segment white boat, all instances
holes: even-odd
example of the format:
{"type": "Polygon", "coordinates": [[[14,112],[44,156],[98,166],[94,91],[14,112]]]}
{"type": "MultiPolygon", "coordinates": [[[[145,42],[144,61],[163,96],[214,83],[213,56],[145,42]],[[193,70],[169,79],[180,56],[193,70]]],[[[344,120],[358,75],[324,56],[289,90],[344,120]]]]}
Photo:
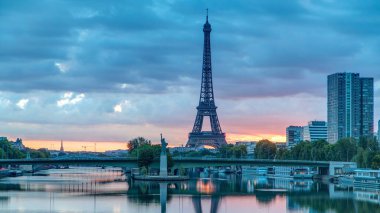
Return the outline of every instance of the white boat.
{"type": "Polygon", "coordinates": [[[309,167],[305,167],[301,168],[297,168],[293,170],[293,178],[305,179],[309,179],[313,178],[314,173],[311,171],[309,167]]]}
{"type": "Polygon", "coordinates": [[[227,174],[229,174],[237,172],[229,167],[227,167],[225,168],[218,169],[220,170],[217,172],[227,174]]]}
{"type": "Polygon", "coordinates": [[[273,174],[273,177],[292,178],[305,179],[309,179],[313,178],[314,172],[308,167],[293,167],[279,166],[275,166],[277,167],[273,167],[273,169],[271,173],[273,174]]]}
{"type": "Polygon", "coordinates": [[[243,166],[242,169],[242,173],[245,174],[250,174],[262,176],[266,176],[268,171],[268,168],[266,167],[247,167],[243,166]]]}
{"type": "Polygon", "coordinates": [[[355,169],[354,180],[354,188],[368,189],[375,190],[380,190],[380,170],[362,169],[357,169],[356,171],[355,169]]]}

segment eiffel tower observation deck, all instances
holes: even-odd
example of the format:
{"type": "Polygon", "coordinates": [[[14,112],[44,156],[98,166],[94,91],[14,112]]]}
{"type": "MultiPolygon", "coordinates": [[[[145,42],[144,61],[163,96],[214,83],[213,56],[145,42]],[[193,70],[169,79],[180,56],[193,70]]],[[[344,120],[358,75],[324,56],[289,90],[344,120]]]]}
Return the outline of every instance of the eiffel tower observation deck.
{"type": "Polygon", "coordinates": [[[218,118],[216,110],[217,108],[215,104],[213,89],[212,78],[211,54],[210,35],[212,29],[210,24],[208,21],[208,12],[207,10],[206,22],[203,27],[204,37],[203,63],[202,70],[202,77],[199,104],[197,108],[197,113],[192,131],[189,135],[188,141],[186,147],[197,147],[205,145],[210,146],[217,148],[227,144],[225,138],[225,133],[222,132],[218,118]],[[210,119],[211,131],[202,131],[203,123],[204,119],[210,119]]]}

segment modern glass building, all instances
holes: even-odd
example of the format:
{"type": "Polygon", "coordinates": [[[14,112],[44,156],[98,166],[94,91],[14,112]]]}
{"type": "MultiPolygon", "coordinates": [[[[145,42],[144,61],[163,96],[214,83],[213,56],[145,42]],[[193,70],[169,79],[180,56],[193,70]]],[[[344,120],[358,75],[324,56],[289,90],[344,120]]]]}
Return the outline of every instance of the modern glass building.
{"type": "Polygon", "coordinates": [[[310,121],[307,126],[304,126],[303,129],[303,140],[311,141],[311,142],[319,140],[327,140],[327,122],[325,121],[310,121]]]}
{"type": "Polygon", "coordinates": [[[362,136],[373,136],[373,95],[374,91],[373,84],[373,78],[360,78],[358,73],[336,73],[328,76],[328,99],[327,103],[328,113],[328,143],[335,143],[342,138],[349,137],[358,138],[362,136]]]}
{"type": "Polygon", "coordinates": [[[290,126],[286,128],[286,144],[288,148],[292,148],[293,147],[299,143],[303,140],[303,135],[302,137],[303,131],[303,127],[301,126],[290,126]]]}
{"type": "Polygon", "coordinates": [[[380,145],[380,119],[378,122],[378,126],[377,139],[377,140],[380,145]]]}
{"type": "Polygon", "coordinates": [[[374,79],[372,78],[360,78],[361,84],[361,125],[360,130],[361,136],[373,136],[374,132],[374,79]]]}

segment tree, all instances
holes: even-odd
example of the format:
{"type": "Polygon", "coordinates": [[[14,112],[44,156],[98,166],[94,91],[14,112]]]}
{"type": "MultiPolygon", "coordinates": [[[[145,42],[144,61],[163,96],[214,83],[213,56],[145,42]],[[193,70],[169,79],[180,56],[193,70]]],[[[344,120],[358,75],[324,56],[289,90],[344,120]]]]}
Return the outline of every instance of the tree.
{"type": "Polygon", "coordinates": [[[291,154],[289,150],[284,148],[280,148],[279,150],[278,148],[276,155],[276,159],[283,160],[291,159],[291,154]]]}
{"type": "Polygon", "coordinates": [[[234,155],[234,157],[239,158],[240,158],[247,155],[247,149],[246,145],[236,145],[232,148],[234,155]]]}
{"type": "Polygon", "coordinates": [[[325,140],[316,140],[318,141],[311,142],[312,148],[311,152],[312,158],[311,160],[318,161],[323,161],[328,160],[324,148],[329,145],[327,141],[325,140]]]}
{"type": "Polygon", "coordinates": [[[154,148],[150,145],[147,144],[140,146],[136,149],[133,151],[135,151],[139,154],[137,156],[138,158],[138,166],[141,167],[148,167],[153,161],[155,156],[154,155],[154,148]]]}
{"type": "Polygon", "coordinates": [[[24,152],[12,147],[11,144],[12,142],[7,141],[9,140],[1,140],[0,143],[0,158],[4,158],[15,159],[25,158],[26,155],[25,152],[24,152]]]}
{"type": "Polygon", "coordinates": [[[255,158],[260,159],[274,159],[277,149],[275,143],[265,139],[266,140],[262,140],[257,143],[255,149],[255,158]]]}
{"type": "Polygon", "coordinates": [[[142,137],[138,137],[136,138],[135,138],[129,141],[127,147],[128,145],[128,150],[131,152],[140,146],[147,144],[151,145],[151,141],[146,139],[142,137]]]}
{"type": "Polygon", "coordinates": [[[140,174],[145,176],[146,174],[147,176],[147,169],[144,165],[142,168],[141,166],[140,173],[140,174]]]}
{"type": "Polygon", "coordinates": [[[233,146],[234,148],[233,144],[226,144],[228,145],[224,145],[219,148],[219,153],[220,157],[223,157],[228,158],[232,157],[233,153],[233,146]]]}
{"type": "Polygon", "coordinates": [[[374,169],[380,169],[380,154],[376,154],[378,155],[375,155],[372,161],[372,163],[371,167],[374,169]]]}
{"type": "Polygon", "coordinates": [[[356,140],[353,138],[342,138],[344,139],[340,139],[335,145],[337,153],[337,154],[339,157],[339,159],[337,160],[344,161],[351,161],[356,153],[356,140]]]}
{"type": "Polygon", "coordinates": [[[338,156],[336,152],[336,148],[335,145],[331,144],[327,144],[329,145],[324,146],[324,151],[326,156],[326,160],[329,161],[336,161],[338,160],[338,156]]]}
{"type": "MultiPolygon", "coordinates": [[[[161,154],[161,145],[151,145],[149,140],[149,143],[147,143],[140,145],[131,152],[131,156],[137,157],[138,159],[138,166],[140,167],[144,167],[149,168],[150,164],[155,160],[153,159],[159,159],[161,154]]],[[[172,167],[174,164],[172,157],[169,151],[167,149],[167,163],[168,167],[172,167]]]]}
{"type": "Polygon", "coordinates": [[[364,164],[365,166],[364,157],[364,149],[361,147],[360,146],[357,150],[357,154],[355,155],[354,160],[357,164],[357,165],[360,169],[360,167],[365,167],[364,164]]]}

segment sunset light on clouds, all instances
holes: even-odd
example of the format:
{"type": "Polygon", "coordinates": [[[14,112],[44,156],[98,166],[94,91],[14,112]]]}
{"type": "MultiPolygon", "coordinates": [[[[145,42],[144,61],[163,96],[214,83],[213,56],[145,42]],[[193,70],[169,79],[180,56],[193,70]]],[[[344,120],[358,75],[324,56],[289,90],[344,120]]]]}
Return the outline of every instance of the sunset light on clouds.
{"type": "MultiPolygon", "coordinates": [[[[271,3],[266,1],[246,2],[216,1],[212,3],[200,1],[164,1],[160,4],[154,1],[133,1],[127,6],[120,1],[86,4],[81,1],[25,1],[22,6],[4,0],[0,4],[2,42],[0,50],[0,113],[1,135],[13,139],[22,137],[31,146],[49,146],[49,141],[75,141],[79,150],[84,142],[124,142],[140,135],[158,143],[161,132],[174,145],[184,145],[194,123],[199,96],[202,63],[204,8],[210,7],[211,37],[214,93],[221,127],[226,134],[228,142],[268,139],[280,142],[285,141],[285,128],[290,125],[305,125],[312,120],[326,120],[326,76],[331,73],[348,71],[360,72],[362,76],[372,76],[375,80],[375,97],[379,95],[379,63],[380,51],[377,37],[380,28],[371,21],[379,18],[379,12],[370,5],[352,1],[321,1],[319,5],[309,1],[296,1],[271,3]],[[355,10],[365,11],[364,16],[355,10]]],[[[379,99],[375,99],[375,120],[378,120],[379,99]]],[[[108,147],[118,148],[117,144],[108,147]]]]}

